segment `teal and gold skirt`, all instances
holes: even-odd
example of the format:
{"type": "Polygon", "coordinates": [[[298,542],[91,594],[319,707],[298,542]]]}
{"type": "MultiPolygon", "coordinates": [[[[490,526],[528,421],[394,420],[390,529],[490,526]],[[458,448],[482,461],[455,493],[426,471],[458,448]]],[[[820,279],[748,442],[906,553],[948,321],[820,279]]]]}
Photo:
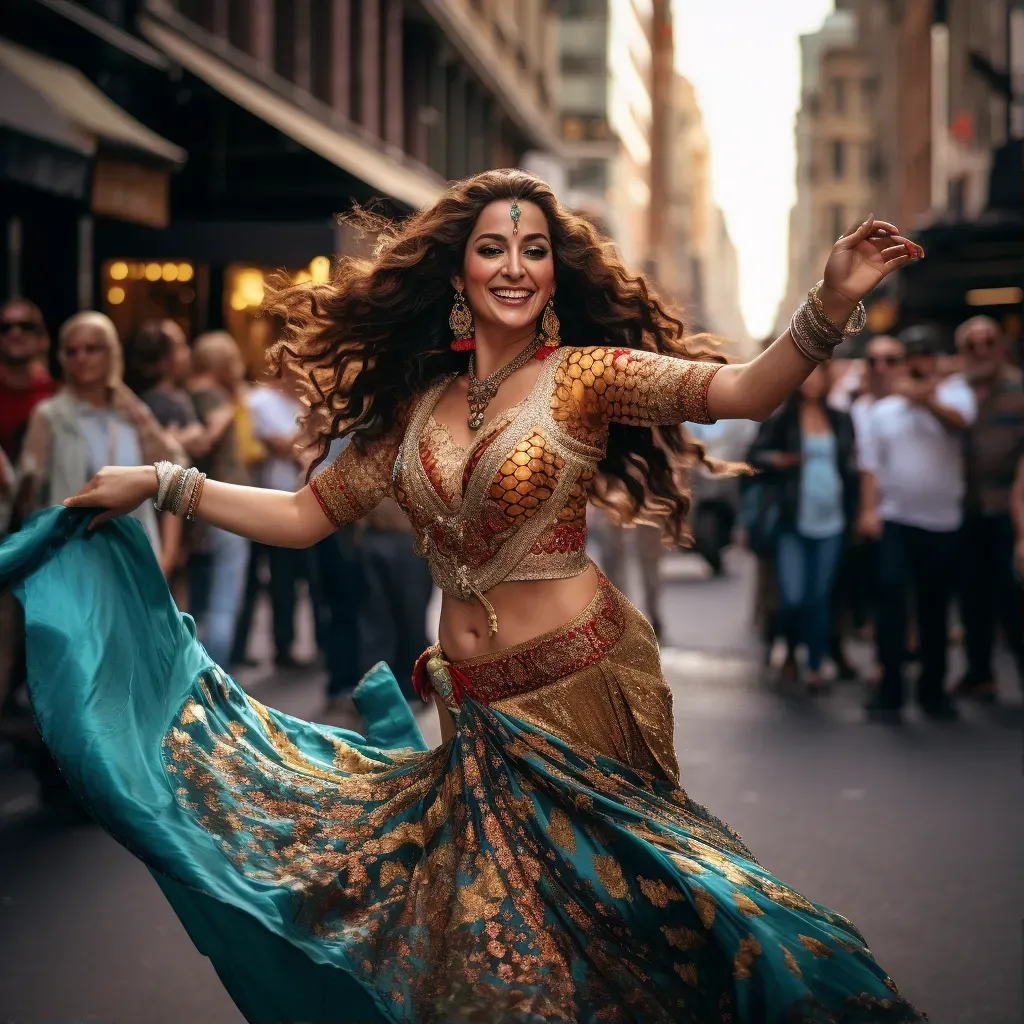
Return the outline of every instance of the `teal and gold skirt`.
{"type": "Polygon", "coordinates": [[[51,508],[0,547],[0,585],[13,585],[25,606],[31,695],[41,732],[77,796],[108,831],[146,863],[202,953],[209,957],[244,1016],[253,1024],[372,1022],[691,1022],[903,1024],[925,1020],[898,993],[849,920],[794,893],[760,866],[736,834],[680,790],[672,747],[670,694],[661,676],[656,641],[641,616],[604,579],[585,613],[544,637],[487,658],[452,664],[436,649],[422,659],[420,685],[437,691],[456,717],[456,738],[429,752],[390,671],[379,665],[355,692],[367,735],[301,721],[267,708],[248,696],[205,655],[190,618],[177,612],[140,526],[124,518],[86,536],[84,514],[51,508]]]}

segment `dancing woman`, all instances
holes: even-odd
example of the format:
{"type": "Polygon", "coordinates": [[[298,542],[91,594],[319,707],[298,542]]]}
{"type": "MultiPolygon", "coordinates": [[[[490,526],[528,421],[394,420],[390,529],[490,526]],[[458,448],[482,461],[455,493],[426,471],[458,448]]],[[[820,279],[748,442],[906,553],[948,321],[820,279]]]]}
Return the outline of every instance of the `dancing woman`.
{"type": "Polygon", "coordinates": [[[520,171],[492,171],[451,186],[433,207],[383,231],[372,259],[339,259],[330,284],[283,289],[272,304],[288,325],[276,359],[303,379],[322,441],[350,432],[353,441],[312,484],[295,495],[230,486],[172,466],[103,469],[64,510],[46,512],[0,553],[0,578],[19,579],[27,611],[34,701],[46,736],[76,790],[107,829],[143,858],[249,1021],[368,1021],[915,1022],[924,1019],[900,997],[850,921],[792,891],[758,864],[737,835],[680,789],[669,694],[651,627],[585,556],[586,503],[593,499],[623,522],[659,521],[673,541],[683,535],[688,500],[677,485],[679,465],[700,454],[684,437],[682,422],[769,415],[833,350],[863,296],[892,270],[923,254],[892,225],[870,219],[836,243],[820,283],[779,340],[749,365],[693,361],[680,323],[584,221],[563,210],[546,184],[520,171]],[[443,597],[439,644],[419,659],[415,685],[439,707],[444,743],[427,752],[392,676],[379,668],[356,691],[367,735],[313,725],[267,709],[241,691],[193,640],[190,620],[177,616],[135,526],[122,518],[84,537],[85,525],[120,516],[146,499],[265,544],[305,546],[368,512],[388,494],[407,512],[443,597]]]}

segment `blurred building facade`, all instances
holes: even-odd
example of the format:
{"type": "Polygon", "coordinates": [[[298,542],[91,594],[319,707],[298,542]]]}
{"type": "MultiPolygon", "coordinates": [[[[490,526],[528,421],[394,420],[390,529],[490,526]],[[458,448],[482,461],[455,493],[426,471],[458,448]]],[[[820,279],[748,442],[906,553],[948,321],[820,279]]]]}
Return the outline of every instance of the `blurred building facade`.
{"type": "Polygon", "coordinates": [[[972,313],[987,312],[1003,322],[1012,337],[1021,337],[1024,267],[1024,2],[1009,0],[841,0],[820,31],[802,39],[803,97],[797,120],[797,201],[791,216],[789,286],[780,310],[778,328],[820,273],[829,248],[841,231],[870,210],[912,232],[926,247],[929,258],[888,279],[869,301],[868,333],[888,332],[922,319],[932,321],[951,340],[953,326],[972,313]]]}
{"type": "Polygon", "coordinates": [[[594,218],[617,244],[626,262],[638,267],[649,260],[649,214],[651,202],[652,88],[652,36],[653,6],[651,0],[564,0],[560,5],[559,43],[561,131],[567,167],[566,204],[594,218]]]}
{"type": "Polygon", "coordinates": [[[778,332],[787,326],[789,314],[803,301],[806,291],[818,281],[831,247],[850,225],[869,213],[877,167],[873,120],[875,84],[857,42],[857,19],[851,10],[838,10],[830,14],[817,32],[801,36],[801,102],[796,119],[796,202],[790,216],[789,263],[786,294],[779,308],[778,332]]]}
{"type": "Polygon", "coordinates": [[[738,259],[723,213],[714,203],[711,185],[710,146],[697,96],[692,83],[683,75],[676,73],[673,82],[673,101],[670,126],[670,166],[672,172],[667,184],[667,201],[662,212],[670,255],[668,263],[672,267],[674,291],[685,308],[688,327],[692,330],[709,331],[733,342],[736,355],[750,355],[751,340],[740,308],[738,259]]]}
{"type": "MultiPolygon", "coordinates": [[[[521,0],[513,9],[497,0],[178,0],[127,0],[111,4],[12,0],[2,33],[43,62],[25,84],[43,106],[55,106],[52,61],[77,72],[108,102],[168,146],[162,157],[147,152],[133,164],[160,169],[163,194],[138,171],[113,178],[99,197],[91,164],[68,212],[71,235],[77,240],[78,272],[50,278],[36,267],[35,240],[51,226],[12,198],[2,204],[8,233],[3,262],[7,283],[40,302],[54,321],[83,305],[105,308],[124,331],[151,315],[173,315],[191,332],[226,325],[243,340],[268,328],[255,319],[266,272],[281,266],[298,279],[326,274],[331,252],[350,251],[355,242],[334,215],[379,197],[397,214],[432,202],[449,179],[522,161],[525,153],[559,155],[561,143],[557,117],[557,19],[549,0],[521,0]]],[[[5,177],[20,173],[17,188],[46,202],[57,185],[14,156],[29,144],[60,150],[59,140],[35,138],[32,126],[0,118],[6,149],[5,177]]],[[[111,150],[123,157],[130,147],[115,139],[111,150]]],[[[79,110],[60,112],[71,123],[79,110]]]]}
{"type": "Polygon", "coordinates": [[[1017,0],[908,0],[899,6],[881,0],[855,0],[860,46],[877,87],[873,126],[880,153],[873,208],[896,210],[899,225],[918,234],[930,258],[900,273],[874,298],[869,325],[878,330],[916,320],[931,320],[951,341],[952,327],[973,313],[986,313],[1001,321],[1011,337],[1020,340],[1024,297],[1024,28],[1024,4],[1017,0]]]}

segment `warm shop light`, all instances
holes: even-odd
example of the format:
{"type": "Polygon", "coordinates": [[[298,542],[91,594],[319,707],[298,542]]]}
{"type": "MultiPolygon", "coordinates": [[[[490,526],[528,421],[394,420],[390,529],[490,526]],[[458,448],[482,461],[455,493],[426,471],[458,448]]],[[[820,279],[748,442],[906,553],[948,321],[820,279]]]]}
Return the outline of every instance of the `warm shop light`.
{"type": "Polygon", "coordinates": [[[330,260],[325,256],[317,256],[309,263],[309,271],[311,279],[314,283],[327,283],[329,279],[330,269],[330,260]]]}
{"type": "Polygon", "coordinates": [[[258,269],[246,269],[238,271],[234,278],[233,286],[230,303],[232,309],[238,311],[260,306],[264,298],[264,280],[262,272],[258,269]]]}
{"type": "Polygon", "coordinates": [[[188,282],[194,277],[194,270],[191,264],[187,263],[179,263],[178,268],[177,279],[181,282],[188,282]]]}
{"type": "Polygon", "coordinates": [[[150,263],[145,266],[144,276],[147,280],[153,282],[157,281],[161,278],[162,272],[162,268],[160,264],[154,263],[150,263]]]}
{"type": "Polygon", "coordinates": [[[163,265],[162,270],[162,279],[169,282],[177,280],[179,275],[179,269],[177,264],[173,263],[168,263],[163,265]]]}
{"type": "Polygon", "coordinates": [[[126,262],[122,261],[117,261],[111,264],[109,272],[110,276],[113,280],[124,280],[128,275],[128,266],[126,262]]]}
{"type": "Polygon", "coordinates": [[[107,291],[107,300],[112,305],[118,305],[124,302],[125,296],[125,291],[122,287],[114,286],[107,291]]]}
{"type": "Polygon", "coordinates": [[[966,301],[969,306],[977,306],[1017,305],[1024,301],[1024,289],[1012,286],[1006,287],[984,288],[969,290],[966,294],[966,301]]]}

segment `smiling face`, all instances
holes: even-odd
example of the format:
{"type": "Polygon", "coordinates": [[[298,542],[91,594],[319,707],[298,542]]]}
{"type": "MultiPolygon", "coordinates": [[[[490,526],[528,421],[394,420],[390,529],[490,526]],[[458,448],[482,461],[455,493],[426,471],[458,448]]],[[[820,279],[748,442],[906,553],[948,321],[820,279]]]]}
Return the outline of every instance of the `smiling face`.
{"type": "Polygon", "coordinates": [[[478,217],[466,248],[462,274],[452,279],[455,286],[464,288],[466,301],[472,310],[477,332],[521,333],[534,328],[549,297],[553,294],[555,273],[549,227],[541,209],[531,202],[519,202],[518,233],[514,234],[510,200],[499,200],[489,204],[478,217]]]}

